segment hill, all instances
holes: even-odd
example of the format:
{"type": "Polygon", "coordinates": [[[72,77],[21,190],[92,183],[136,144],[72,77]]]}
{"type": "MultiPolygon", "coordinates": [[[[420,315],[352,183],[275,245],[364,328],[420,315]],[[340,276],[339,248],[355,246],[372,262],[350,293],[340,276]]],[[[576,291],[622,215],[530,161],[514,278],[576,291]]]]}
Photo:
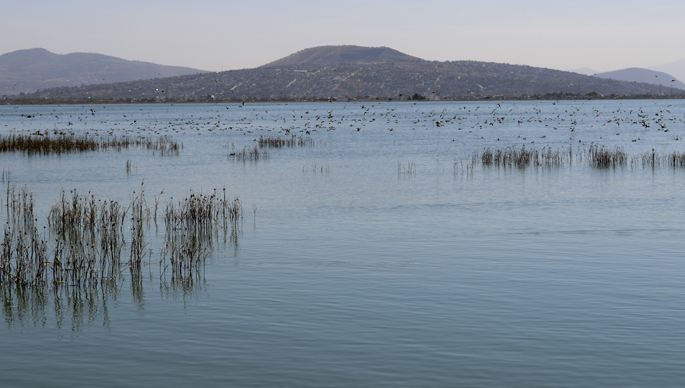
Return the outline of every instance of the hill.
{"type": "Polygon", "coordinates": [[[397,62],[420,62],[425,60],[408,55],[387,47],[365,47],[349,45],[343,46],[325,46],[310,48],[301,51],[262,66],[263,67],[303,66],[310,66],[317,65],[322,66],[348,63],[363,64],[397,62]]]}
{"type": "Polygon", "coordinates": [[[587,67],[583,67],[581,68],[569,70],[568,71],[585,75],[596,75],[594,74],[599,73],[601,72],[587,67]]]}
{"type": "Polygon", "coordinates": [[[26,49],[0,55],[0,95],[6,95],[35,92],[37,90],[65,86],[74,86],[121,82],[146,79],[157,77],[161,78],[198,73],[204,71],[183,67],[167,66],[144,62],[132,61],[99,54],[81,53],[74,53],[63,55],[56,54],[42,48],[26,49]]]}
{"type": "Polygon", "coordinates": [[[646,83],[656,85],[661,85],[662,87],[669,88],[674,87],[685,91],[685,84],[669,74],[662,72],[640,68],[628,68],[625,69],[595,74],[596,77],[608,79],[612,79],[621,81],[646,83]]]}
{"type": "MultiPolygon", "coordinates": [[[[499,96],[522,98],[535,95],[547,98],[559,98],[571,96],[642,96],[660,94],[659,86],[642,83],[619,81],[536,67],[474,61],[432,62],[408,56],[391,49],[387,51],[362,51],[355,63],[340,53],[351,53],[348,45],[344,51],[328,47],[321,50],[307,50],[258,68],[98,85],[86,85],[79,87],[45,89],[24,97],[39,99],[117,99],[127,101],[208,101],[336,99],[354,98],[369,99],[381,98],[386,99],[444,99],[489,98],[499,96]],[[390,61],[383,58],[407,58],[409,61],[390,61]]],[[[674,93],[685,93],[675,88],[674,93]]]]}
{"type": "Polygon", "coordinates": [[[667,73],[673,75],[677,80],[685,81],[685,59],[680,59],[680,60],[665,64],[655,66],[651,66],[650,69],[667,73]]]}

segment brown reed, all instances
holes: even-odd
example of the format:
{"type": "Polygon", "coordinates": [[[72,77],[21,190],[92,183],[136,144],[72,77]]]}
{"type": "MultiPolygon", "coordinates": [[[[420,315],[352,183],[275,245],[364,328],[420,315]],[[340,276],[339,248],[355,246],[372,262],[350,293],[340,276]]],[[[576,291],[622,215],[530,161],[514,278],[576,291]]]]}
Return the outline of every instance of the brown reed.
{"type": "Polygon", "coordinates": [[[255,144],[254,148],[245,147],[240,151],[233,152],[228,155],[228,160],[247,162],[248,161],[257,161],[269,158],[269,153],[265,150],[260,151],[259,147],[255,144]]]}
{"type": "MultiPolygon", "coordinates": [[[[41,287],[47,284],[80,287],[104,287],[109,283],[120,278],[124,269],[130,269],[134,296],[142,279],[139,275],[143,259],[152,254],[145,239],[145,230],[149,229],[153,211],[146,205],[144,182],[138,191],[132,193],[130,206],[125,207],[115,201],[101,200],[92,195],[80,195],[76,190],[62,191],[60,200],[50,208],[45,229],[39,234],[34,209],[33,194],[26,189],[16,190],[15,186],[8,186],[6,210],[7,216],[0,253],[0,284],[12,284],[24,287],[41,287]],[[122,269],[122,251],[127,248],[130,254],[127,267],[122,269]],[[124,231],[126,225],[130,230],[131,235],[130,244],[126,243],[124,231]]],[[[221,196],[215,190],[211,195],[193,194],[176,204],[168,204],[165,213],[166,234],[160,262],[165,268],[170,265],[175,273],[186,274],[199,266],[211,251],[212,243],[218,236],[218,231],[223,230],[225,242],[230,231],[230,242],[236,245],[243,218],[242,204],[239,198],[227,199],[225,188],[221,196]]],[[[160,198],[155,196],[155,213],[160,198]]]]}
{"type": "Polygon", "coordinates": [[[625,167],[629,160],[626,152],[620,147],[612,150],[605,147],[594,144],[589,147],[587,152],[590,165],[597,168],[608,168],[625,167]]]}
{"type": "Polygon", "coordinates": [[[296,137],[294,134],[290,137],[277,137],[279,136],[268,137],[260,136],[258,143],[259,148],[273,148],[296,147],[310,147],[314,146],[314,140],[308,137],[296,137]]]}
{"type": "Polygon", "coordinates": [[[21,152],[30,156],[37,155],[57,155],[73,153],[114,150],[118,151],[131,148],[142,148],[157,153],[161,156],[174,156],[179,155],[182,146],[167,135],[156,138],[141,136],[137,137],[123,136],[114,136],[106,137],[71,134],[52,135],[47,131],[43,133],[37,132],[28,134],[24,133],[0,135],[0,152],[21,152]]]}
{"type": "Polygon", "coordinates": [[[520,149],[513,147],[509,147],[494,150],[487,148],[480,153],[474,153],[470,162],[474,165],[479,163],[486,167],[506,167],[525,168],[530,166],[541,167],[556,168],[561,167],[572,158],[571,153],[567,154],[544,146],[542,150],[532,149],[527,149],[524,145],[520,149]]]}
{"type": "Polygon", "coordinates": [[[200,265],[211,251],[211,247],[218,228],[226,232],[230,230],[232,242],[237,243],[237,238],[243,217],[242,203],[239,198],[227,199],[225,187],[221,197],[215,189],[211,195],[193,194],[177,203],[171,203],[167,204],[164,217],[166,228],[165,240],[160,261],[160,267],[163,271],[170,266],[173,272],[191,271],[200,265]]]}

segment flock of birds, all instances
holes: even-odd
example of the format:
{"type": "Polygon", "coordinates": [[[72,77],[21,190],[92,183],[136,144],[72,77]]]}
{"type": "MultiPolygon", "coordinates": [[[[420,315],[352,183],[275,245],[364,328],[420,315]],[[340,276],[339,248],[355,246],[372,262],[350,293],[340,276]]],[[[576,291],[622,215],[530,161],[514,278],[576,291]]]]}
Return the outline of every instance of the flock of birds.
{"type": "MultiPolygon", "coordinates": [[[[479,135],[481,139],[515,139],[516,143],[541,141],[554,137],[557,141],[564,137],[556,134],[566,132],[570,141],[597,141],[608,135],[620,136],[622,132],[631,134],[633,143],[641,139],[639,134],[650,132],[668,132],[685,126],[685,116],[683,107],[643,100],[643,106],[634,107],[636,100],[626,107],[620,102],[611,103],[599,102],[582,102],[537,102],[466,103],[375,103],[261,104],[222,104],[203,106],[193,109],[191,105],[128,105],[78,106],[8,107],[0,112],[0,133],[29,132],[38,135],[83,133],[95,136],[116,135],[134,136],[208,134],[232,131],[251,136],[253,141],[261,135],[276,136],[292,135],[307,136],[320,132],[343,131],[361,132],[372,131],[410,131],[439,129],[453,135],[452,141],[457,141],[459,131],[479,135]],[[586,135],[590,128],[600,135],[600,139],[589,137],[585,139],[577,132],[581,130],[586,135]],[[550,131],[540,135],[540,130],[550,131]]],[[[461,140],[479,139],[472,136],[461,140]]],[[[679,135],[670,139],[679,141],[679,135]]]]}

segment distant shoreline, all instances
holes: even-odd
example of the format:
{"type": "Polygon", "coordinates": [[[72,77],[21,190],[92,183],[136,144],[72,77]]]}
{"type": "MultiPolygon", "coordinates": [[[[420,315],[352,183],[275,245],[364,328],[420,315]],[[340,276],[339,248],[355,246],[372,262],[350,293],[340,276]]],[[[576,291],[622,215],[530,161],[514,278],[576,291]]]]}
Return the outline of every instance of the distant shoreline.
{"type": "Polygon", "coordinates": [[[309,98],[275,99],[256,98],[242,99],[180,99],[160,100],[142,99],[136,100],[130,99],[40,99],[5,98],[0,101],[0,105],[68,105],[101,104],[205,104],[209,103],[224,104],[229,103],[233,104],[250,103],[305,103],[322,102],[326,103],[339,102],[455,102],[478,101],[552,101],[567,100],[571,101],[584,100],[684,100],[685,95],[615,95],[605,96],[599,95],[593,96],[548,94],[546,95],[518,96],[480,96],[425,99],[400,99],[385,97],[332,98],[309,98]]]}

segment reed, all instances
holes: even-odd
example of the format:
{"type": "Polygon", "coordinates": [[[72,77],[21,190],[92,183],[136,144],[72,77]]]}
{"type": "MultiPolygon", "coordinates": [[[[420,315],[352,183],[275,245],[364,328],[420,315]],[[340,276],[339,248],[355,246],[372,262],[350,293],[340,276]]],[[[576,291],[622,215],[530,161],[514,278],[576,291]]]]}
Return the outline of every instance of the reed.
{"type": "Polygon", "coordinates": [[[662,166],[666,166],[673,169],[678,169],[685,168],[685,153],[674,151],[664,156],[660,156],[653,148],[652,151],[640,154],[631,158],[630,163],[633,168],[637,167],[650,168],[654,169],[662,166]]]}
{"type": "Polygon", "coordinates": [[[121,272],[121,253],[125,245],[123,228],[127,210],[115,201],[101,201],[90,195],[82,196],[75,190],[68,192],[63,191],[59,202],[52,206],[47,218],[48,228],[41,236],[35,224],[32,195],[25,189],[17,191],[13,186],[9,191],[8,200],[8,221],[6,225],[0,258],[0,265],[3,275],[0,279],[1,283],[13,283],[25,286],[35,286],[47,283],[58,285],[64,284],[80,287],[95,286],[115,280],[121,272]]]}
{"type": "Polygon", "coordinates": [[[8,219],[5,225],[0,254],[0,283],[9,283],[30,284],[42,281],[49,267],[48,245],[46,239],[38,231],[36,224],[33,195],[25,188],[18,191],[14,187],[8,189],[7,206],[7,215],[8,219]]]}
{"type": "Polygon", "coordinates": [[[164,270],[169,267],[175,272],[191,271],[200,265],[211,251],[212,244],[217,235],[217,231],[221,228],[226,234],[230,230],[231,242],[237,243],[237,237],[242,223],[243,215],[242,203],[239,198],[227,199],[225,187],[221,196],[215,190],[211,195],[193,194],[176,203],[170,203],[166,206],[164,218],[166,229],[164,246],[161,251],[160,269],[164,270]]]}
{"type": "MultiPolygon", "coordinates": [[[[574,154],[573,148],[569,147],[568,151],[554,150],[546,146],[542,150],[528,149],[524,146],[519,149],[511,147],[494,150],[487,148],[480,152],[476,152],[471,155],[470,168],[479,164],[485,167],[508,167],[525,168],[530,166],[552,168],[560,168],[567,164],[571,165],[575,161],[588,163],[591,167],[600,169],[615,168],[658,168],[664,165],[674,169],[685,168],[685,153],[675,151],[661,157],[654,149],[650,152],[629,156],[626,151],[619,147],[613,149],[596,144],[592,144],[588,147],[574,154]]],[[[464,167],[464,162],[454,162],[454,174],[470,170],[464,167]]],[[[398,172],[412,171],[398,164],[398,172]]]]}
{"type": "Polygon", "coordinates": [[[605,168],[609,168],[624,167],[628,164],[629,160],[627,153],[621,148],[609,149],[603,146],[593,144],[589,148],[587,152],[589,162],[592,167],[604,169],[605,168]]]}
{"type": "Polygon", "coordinates": [[[64,134],[52,135],[47,131],[43,133],[37,132],[27,134],[23,133],[15,134],[0,135],[0,152],[21,152],[30,156],[37,155],[57,155],[73,153],[114,150],[118,151],[131,148],[141,148],[149,150],[162,156],[174,156],[179,155],[182,146],[167,135],[156,138],[148,137],[112,136],[108,137],[92,136],[85,134],[64,134]]]}
{"type": "Polygon", "coordinates": [[[231,152],[228,156],[228,160],[247,162],[248,161],[257,161],[269,158],[269,154],[266,150],[262,150],[256,145],[252,148],[244,147],[241,151],[231,152]]]}
{"type": "Polygon", "coordinates": [[[666,159],[669,166],[673,168],[685,168],[685,153],[677,152],[672,152],[671,154],[667,155],[666,159]]]}
{"type": "Polygon", "coordinates": [[[494,150],[487,148],[481,152],[472,154],[471,163],[474,165],[479,163],[486,167],[505,167],[525,168],[530,166],[554,168],[562,167],[568,160],[569,162],[572,154],[563,153],[559,150],[553,150],[545,146],[542,150],[532,149],[527,149],[524,145],[520,149],[513,147],[509,147],[494,150]]]}
{"type": "Polygon", "coordinates": [[[144,238],[144,230],[147,222],[150,218],[150,210],[145,201],[144,191],[144,183],[141,183],[141,187],[139,193],[134,192],[131,199],[130,212],[131,215],[130,224],[131,237],[129,267],[136,269],[140,268],[145,255],[147,245],[144,238]]]}
{"type": "Polygon", "coordinates": [[[92,285],[102,282],[107,282],[115,279],[120,272],[121,254],[125,244],[123,229],[127,211],[116,201],[101,201],[92,196],[82,196],[74,189],[67,195],[63,190],[60,202],[52,206],[48,218],[48,224],[55,239],[54,256],[52,264],[52,282],[57,283],[68,283],[72,285],[78,285],[85,283],[92,285]]]}
{"type": "MultiPolygon", "coordinates": [[[[130,197],[130,206],[123,206],[117,201],[101,200],[90,194],[82,195],[75,190],[62,192],[59,201],[52,206],[47,217],[47,225],[39,232],[32,193],[25,188],[20,190],[8,185],[6,210],[7,215],[0,252],[0,284],[13,284],[23,287],[39,287],[49,284],[56,286],[67,285],[73,287],[105,287],[121,278],[123,271],[129,268],[134,296],[141,285],[140,271],[144,258],[153,254],[144,236],[154,214],[146,202],[144,182],[130,197]],[[129,252],[127,267],[123,268],[122,253],[127,248],[129,252]],[[127,245],[125,227],[130,230],[130,240],[127,245]]],[[[174,273],[187,273],[200,266],[211,251],[212,244],[223,230],[225,243],[230,232],[230,242],[236,245],[242,226],[243,210],[240,198],[228,199],[225,188],[220,195],[215,189],[211,195],[193,194],[179,202],[167,204],[164,214],[166,230],[164,242],[161,252],[160,269],[171,266],[174,273]]],[[[155,215],[160,198],[155,196],[155,215]]]]}
{"type": "Polygon", "coordinates": [[[276,136],[272,137],[268,137],[260,136],[258,143],[259,148],[264,148],[305,147],[310,147],[314,146],[314,140],[308,137],[296,137],[294,134],[290,137],[280,137],[276,136]]]}

